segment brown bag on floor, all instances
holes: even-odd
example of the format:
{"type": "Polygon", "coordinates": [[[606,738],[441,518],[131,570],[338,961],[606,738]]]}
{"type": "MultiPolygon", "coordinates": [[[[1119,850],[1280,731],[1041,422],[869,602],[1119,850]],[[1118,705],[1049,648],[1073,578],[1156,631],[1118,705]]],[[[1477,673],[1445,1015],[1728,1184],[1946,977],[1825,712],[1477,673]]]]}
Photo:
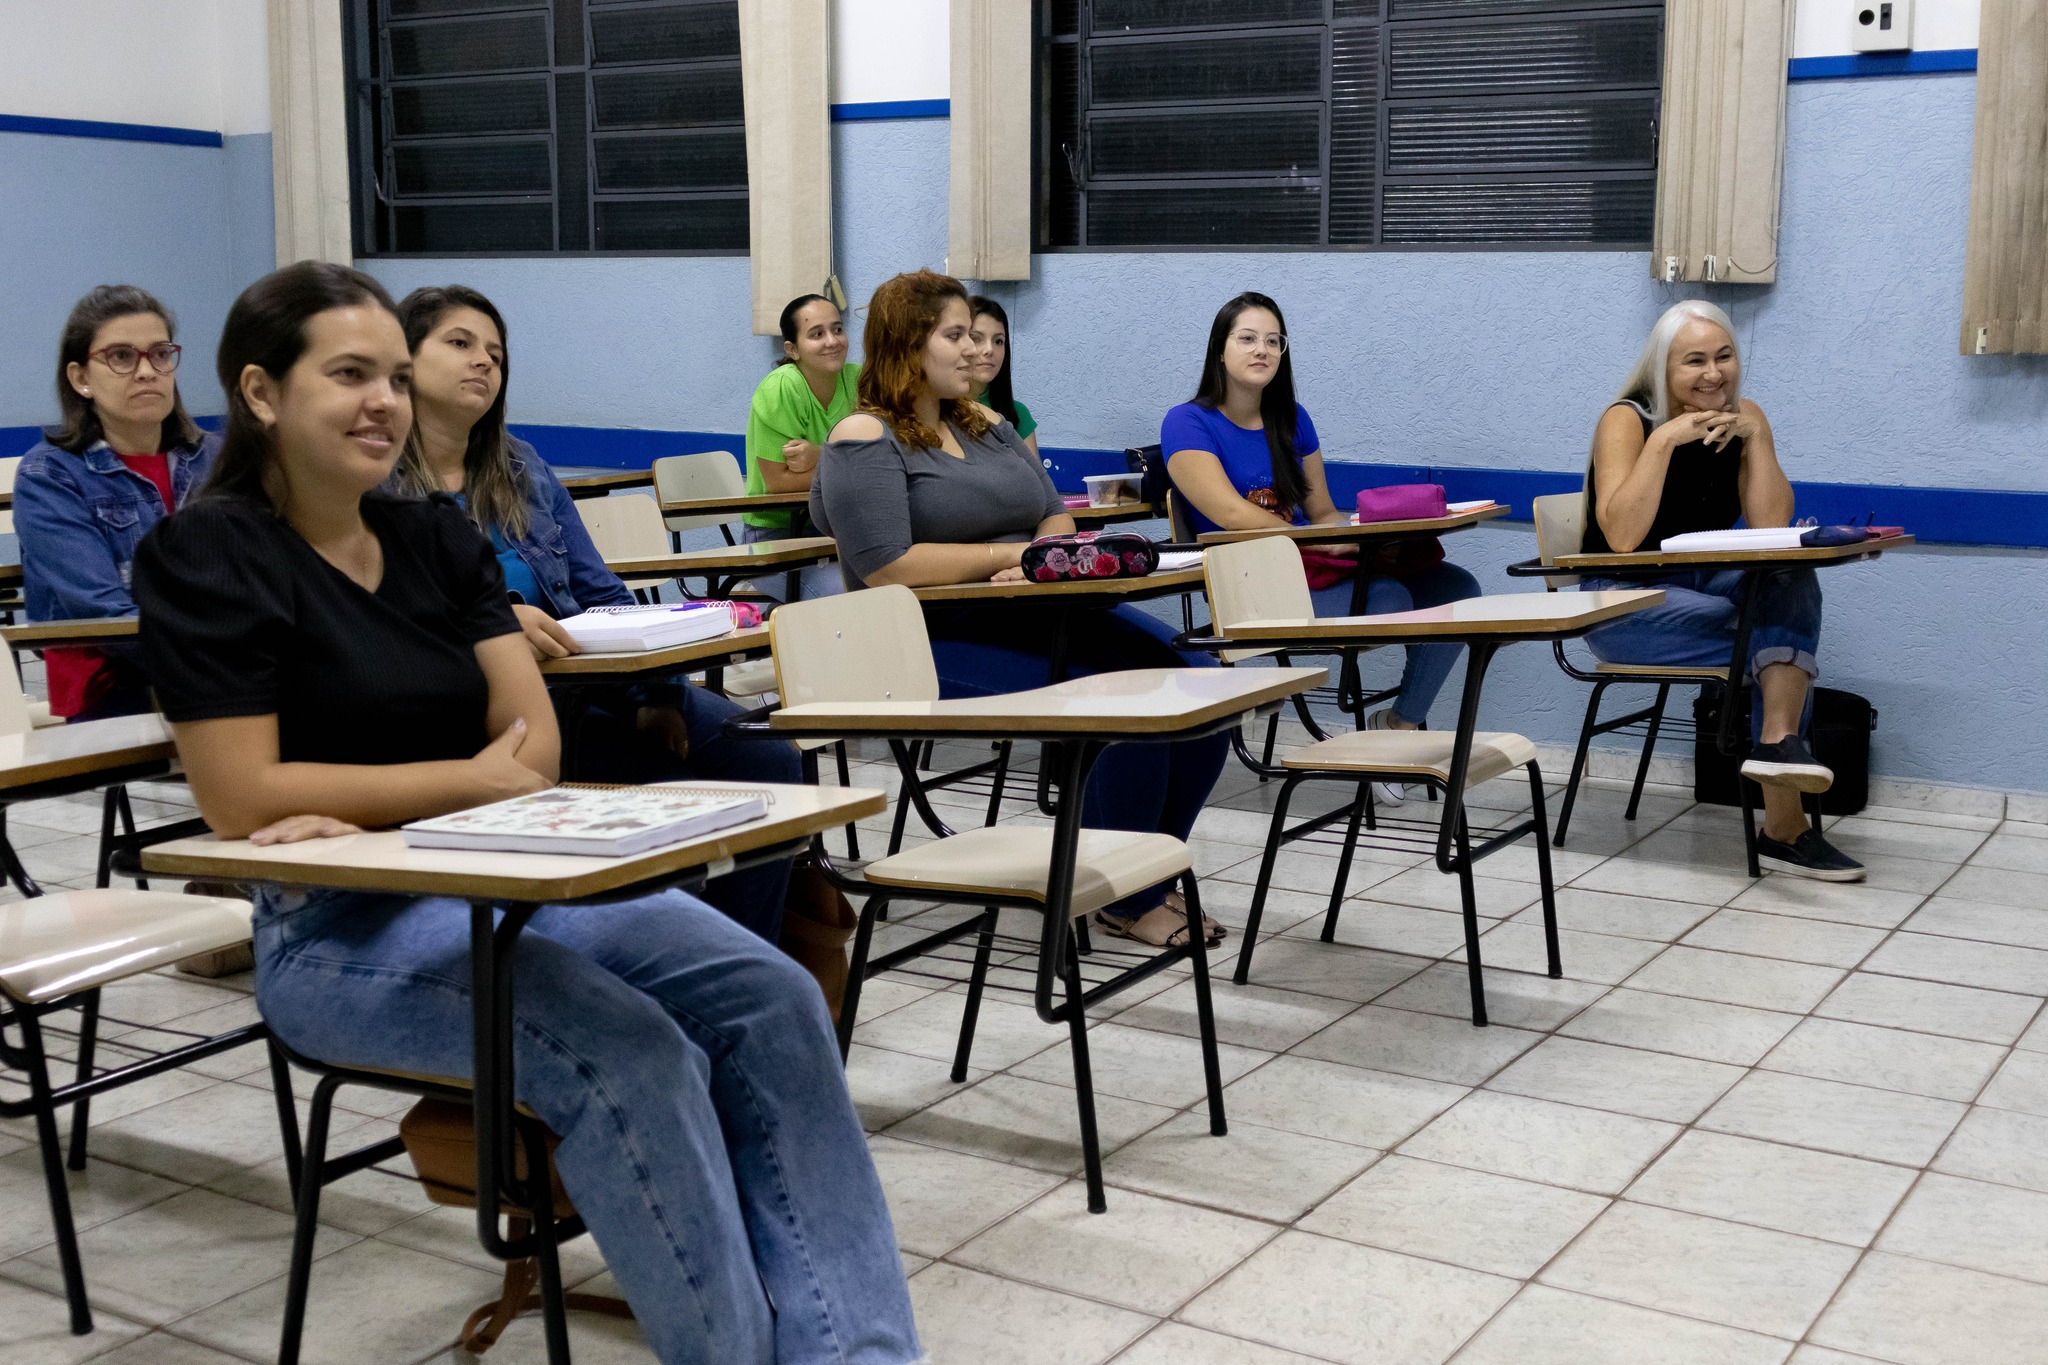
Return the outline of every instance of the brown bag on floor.
{"type": "Polygon", "coordinates": [[[858,919],[848,899],[829,882],[810,854],[801,855],[793,861],[778,946],[813,975],[819,985],[835,1024],[839,1017],[849,975],[847,945],[858,919]]]}

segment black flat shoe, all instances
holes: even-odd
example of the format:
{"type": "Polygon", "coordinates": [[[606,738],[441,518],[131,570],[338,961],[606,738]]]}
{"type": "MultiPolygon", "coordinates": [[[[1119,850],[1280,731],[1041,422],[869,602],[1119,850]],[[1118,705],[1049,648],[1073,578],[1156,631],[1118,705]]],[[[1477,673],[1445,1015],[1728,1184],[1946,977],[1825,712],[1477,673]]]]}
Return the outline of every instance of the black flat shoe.
{"type": "Polygon", "coordinates": [[[1804,740],[1795,735],[1773,744],[1758,743],[1741,766],[1742,776],[1764,785],[1788,787],[1804,793],[1820,793],[1830,789],[1834,781],[1834,772],[1814,759],[1804,740]]]}
{"type": "Polygon", "coordinates": [[[1789,845],[1760,833],[1756,841],[1759,864],[1766,869],[1790,875],[1832,882],[1856,882],[1864,880],[1866,872],[1862,865],[1830,845],[1817,829],[1810,828],[1789,845]]]}

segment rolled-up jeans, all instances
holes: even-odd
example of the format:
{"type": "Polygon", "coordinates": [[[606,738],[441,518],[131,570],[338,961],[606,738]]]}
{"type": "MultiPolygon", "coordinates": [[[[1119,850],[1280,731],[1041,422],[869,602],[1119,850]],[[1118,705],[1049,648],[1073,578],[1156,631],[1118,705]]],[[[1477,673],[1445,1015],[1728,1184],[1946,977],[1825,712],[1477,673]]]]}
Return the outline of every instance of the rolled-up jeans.
{"type": "MultiPolygon", "coordinates": [[[[1588,634],[1586,644],[1604,662],[1727,668],[1733,650],[1745,570],[1672,574],[1652,580],[1620,581],[1586,578],[1580,590],[1662,589],[1667,597],[1662,604],[1621,618],[1588,634]]],[[[1807,567],[1770,574],[1759,590],[1751,624],[1747,681],[1753,684],[1761,669],[1774,664],[1793,664],[1814,681],[1819,673],[1817,656],[1822,619],[1822,594],[1815,572],[1807,567]]],[[[1760,742],[1764,708],[1751,705],[1751,744],[1760,742]]],[[[1814,696],[1810,686],[1798,728],[1802,736],[1809,732],[1814,696]]]]}
{"type": "MultiPolygon", "coordinates": [[[[560,1138],[557,1169],[659,1359],[667,1365],[902,1365],[920,1354],[892,1224],[843,1076],[824,1000],[810,976],[765,941],[692,896],[673,890],[622,903],[539,909],[513,951],[515,1092],[560,1138]]],[[[463,901],[338,891],[261,894],[255,932],[258,1006],[274,1033],[297,1052],[323,1062],[466,1078],[472,1074],[469,909],[463,901]]]]}

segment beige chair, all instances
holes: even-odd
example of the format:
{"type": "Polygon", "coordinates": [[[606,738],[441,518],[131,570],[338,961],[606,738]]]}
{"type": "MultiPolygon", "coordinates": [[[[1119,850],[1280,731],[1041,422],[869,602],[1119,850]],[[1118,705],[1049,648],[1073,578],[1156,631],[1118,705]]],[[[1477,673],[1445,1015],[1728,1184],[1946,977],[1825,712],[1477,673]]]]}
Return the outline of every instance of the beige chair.
{"type": "MultiPolygon", "coordinates": [[[[1238,984],[1246,983],[1278,854],[1284,843],[1318,834],[1342,820],[1347,824],[1320,938],[1332,943],[1362,827],[1401,849],[1436,849],[1442,824],[1380,817],[1373,807],[1373,782],[1424,783],[1434,794],[1448,791],[1457,735],[1434,731],[1360,730],[1308,744],[1255,771],[1281,780],[1234,976],[1238,984]],[[1296,787],[1308,781],[1350,783],[1356,791],[1349,803],[1289,827],[1287,816],[1296,787]]],[[[1313,619],[1310,592],[1295,543],[1282,536],[1211,547],[1205,557],[1205,575],[1218,635],[1227,636],[1231,623],[1313,619]]],[[[1529,781],[1550,976],[1560,976],[1543,782],[1533,743],[1516,733],[1475,733],[1465,776],[1465,789],[1522,770],[1529,781]]],[[[1483,989],[1473,863],[1515,840],[1481,836],[1476,848],[1463,796],[1456,804],[1446,801],[1439,820],[1450,822],[1465,931],[1467,964],[1476,1022],[1482,1021],[1483,989]]],[[[1265,650],[1224,650],[1225,663],[1235,663],[1265,650]]]]}
{"type": "MultiPolygon", "coordinates": [[[[663,557],[674,552],[657,500],[647,493],[620,493],[605,497],[579,500],[575,505],[600,556],[607,561],[663,557]]],[[[643,600],[649,600],[649,592],[674,579],[662,576],[642,576],[622,580],[643,600]]]]}
{"type": "MultiPolygon", "coordinates": [[[[1587,770],[1591,743],[1596,736],[1643,726],[1643,743],[1624,819],[1634,821],[1658,738],[1666,722],[1664,712],[1671,687],[1689,683],[1726,687],[1727,669],[1596,662],[1589,671],[1573,663],[1561,639],[1552,645],[1558,665],[1568,676],[1592,685],[1553,837],[1555,845],[1563,846],[1579,788],[1587,770]],[[1655,685],[1656,698],[1646,707],[1603,720],[1598,715],[1605,690],[1615,684],[1655,685]]],[[[1535,497],[1534,516],[1540,562],[1552,566],[1560,556],[1578,553],[1583,543],[1587,501],[1582,492],[1535,497]]],[[[1575,574],[1546,576],[1546,587],[1553,591],[1579,584],[1575,574]]],[[[1669,723],[1675,728],[1692,729],[1690,717],[1673,717],[1669,723]]]]}
{"type": "MultiPolygon", "coordinates": [[[[908,737],[889,741],[907,790],[934,839],[850,870],[834,867],[821,842],[813,844],[822,871],[848,894],[863,898],[839,1029],[842,1056],[849,1049],[864,981],[891,969],[924,960],[967,961],[947,954],[970,933],[977,936],[951,1075],[965,1081],[980,1001],[985,988],[1022,989],[988,981],[998,939],[1005,960],[994,968],[1001,977],[1038,976],[1045,942],[1056,943],[1062,959],[1079,950],[1091,971],[1118,969],[1078,994],[1072,967],[1062,960],[1053,967],[1069,975],[1070,1024],[1086,1165],[1100,1170],[1086,1040],[1085,1003],[1106,998],[1158,970],[1162,953],[1184,958],[1203,951],[1199,896],[1188,846],[1167,834],[1081,829],[1069,924],[1056,930],[1043,924],[1054,830],[1044,826],[997,825],[956,833],[941,820],[915,782],[914,740],[908,737]],[[1098,945],[1090,952],[1078,926],[1094,912],[1141,889],[1177,880],[1188,904],[1187,944],[1168,949],[1098,945]],[[980,913],[871,958],[874,926],[891,900],[979,907],[980,913]],[[998,934],[1003,908],[1037,914],[1040,929],[1027,937],[998,934]]],[[[920,604],[909,588],[888,586],[784,605],[769,618],[779,689],[784,704],[929,702],[939,699],[939,685],[920,604]]],[[[1211,1039],[1202,1049],[1214,1132],[1222,1132],[1222,1101],[1211,1039]]],[[[1201,1017],[1209,1017],[1206,973],[1194,975],[1201,1017]]]]}
{"type": "MultiPolygon", "coordinates": [[[[657,459],[652,466],[657,494],[662,503],[702,499],[746,496],[747,486],[739,461],[730,451],[709,451],[657,459]]],[[[672,514],[665,517],[667,530],[675,533],[717,525],[728,544],[736,543],[731,527],[740,514],[733,512],[698,514],[672,514]]]]}
{"type": "Polygon", "coordinates": [[[14,491],[17,474],[23,457],[12,457],[0,458],[0,495],[11,495],[14,491]]]}

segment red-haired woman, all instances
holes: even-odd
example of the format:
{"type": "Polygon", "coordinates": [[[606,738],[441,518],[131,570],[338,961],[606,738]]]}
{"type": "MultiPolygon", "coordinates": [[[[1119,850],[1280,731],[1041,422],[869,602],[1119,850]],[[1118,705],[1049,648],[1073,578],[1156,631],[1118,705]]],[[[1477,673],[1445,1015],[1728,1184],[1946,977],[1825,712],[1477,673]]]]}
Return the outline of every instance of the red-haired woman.
{"type": "MultiPolygon", "coordinates": [[[[1074,525],[1042,465],[1005,419],[969,397],[977,388],[969,295],[959,281],[927,270],[896,276],[878,288],[867,312],[858,411],[835,426],[814,480],[810,511],[821,531],[836,538],[848,588],[894,584],[913,586],[1021,579],[1022,549],[1035,536],[1072,531],[1074,525]]],[[[1085,826],[1165,833],[1185,840],[1228,755],[1221,736],[1166,745],[1124,744],[1106,750],[1085,790],[1085,826]]],[[[1049,628],[1038,608],[1023,603],[999,610],[939,607],[926,613],[943,696],[987,696],[1045,684],[1049,676],[1049,628]]],[[[1074,619],[1066,655],[1070,675],[1209,663],[1170,648],[1171,629],[1134,608],[1123,607],[1074,619]]],[[[1111,934],[1158,944],[1179,943],[1187,932],[1180,897],[1156,886],[1098,912],[1097,924],[1111,934]]],[[[1210,942],[1221,940],[1221,927],[1211,924],[1210,942]]]]}

